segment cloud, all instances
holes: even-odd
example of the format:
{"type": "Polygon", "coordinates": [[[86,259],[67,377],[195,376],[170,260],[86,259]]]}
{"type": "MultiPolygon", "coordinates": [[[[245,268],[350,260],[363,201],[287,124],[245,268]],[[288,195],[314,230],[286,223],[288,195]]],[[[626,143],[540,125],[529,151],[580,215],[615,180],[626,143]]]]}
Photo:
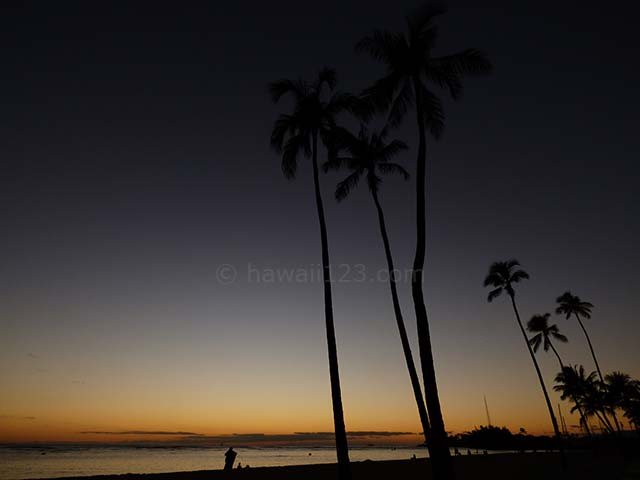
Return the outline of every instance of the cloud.
{"type": "MultiPolygon", "coordinates": [[[[104,445],[118,445],[123,443],[131,445],[185,447],[211,447],[221,445],[239,447],[297,446],[314,447],[323,447],[333,445],[335,441],[334,432],[298,432],[283,434],[249,433],[237,433],[212,435],[183,431],[157,430],[85,430],[77,433],[84,435],[97,435],[112,436],[115,442],[104,445]],[[133,438],[136,436],[144,438],[133,438]]],[[[418,434],[414,432],[388,431],[353,431],[347,433],[352,445],[362,446],[371,444],[384,445],[394,445],[416,440],[410,437],[418,434]]]]}
{"type": "Polygon", "coordinates": [[[198,437],[202,434],[192,432],[176,431],[156,431],[134,430],[128,431],[83,431],[78,433],[83,434],[110,435],[143,435],[166,436],[181,436],[198,437]]]}
{"type": "MultiPolygon", "coordinates": [[[[303,443],[307,444],[311,443],[324,444],[333,442],[335,437],[333,432],[295,432],[291,434],[272,434],[256,433],[213,435],[200,435],[197,437],[186,436],[180,440],[187,444],[208,444],[221,443],[238,445],[267,444],[298,444],[303,443]]],[[[358,441],[368,441],[393,438],[408,435],[414,435],[414,432],[372,431],[355,431],[353,432],[347,432],[347,436],[353,440],[358,441]]]]}
{"type": "Polygon", "coordinates": [[[0,419],[9,419],[20,420],[31,421],[36,420],[36,417],[32,416],[22,416],[10,415],[2,414],[4,415],[0,415],[0,419]]]}

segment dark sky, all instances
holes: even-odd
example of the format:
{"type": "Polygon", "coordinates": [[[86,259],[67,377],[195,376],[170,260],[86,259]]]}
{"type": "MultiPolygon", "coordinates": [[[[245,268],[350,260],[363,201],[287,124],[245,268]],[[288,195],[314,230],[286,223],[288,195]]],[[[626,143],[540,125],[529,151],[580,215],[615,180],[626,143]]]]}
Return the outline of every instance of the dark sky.
{"type": "MultiPolygon", "coordinates": [[[[357,92],[383,73],[382,67],[352,51],[356,41],[375,27],[403,29],[403,15],[416,2],[327,1],[315,5],[307,2],[172,2],[171,7],[142,3],[46,2],[3,5],[1,15],[0,131],[2,252],[2,374],[13,390],[3,400],[16,403],[42,380],[28,380],[30,352],[58,374],[47,388],[63,391],[75,373],[107,390],[120,363],[165,385],[190,376],[194,361],[214,378],[219,372],[209,364],[234,366],[232,378],[243,385],[267,377],[289,395],[301,379],[314,378],[322,409],[328,406],[320,283],[252,282],[248,268],[306,268],[319,262],[319,243],[308,165],[304,162],[297,182],[289,183],[281,175],[278,156],[268,149],[273,119],[287,104],[274,106],[266,94],[268,82],[283,77],[312,76],[323,64],[337,67],[340,88],[357,92]],[[233,265],[239,273],[233,285],[219,285],[214,274],[221,264],[233,265]],[[310,374],[287,373],[292,362],[310,374]]],[[[490,261],[516,256],[533,276],[520,293],[524,316],[552,310],[554,298],[568,288],[597,305],[591,327],[605,369],[640,374],[637,271],[640,267],[637,186],[640,175],[638,125],[640,70],[638,63],[637,9],[628,3],[606,8],[523,1],[475,8],[454,1],[441,23],[441,54],[469,47],[483,48],[497,66],[493,77],[469,80],[462,102],[447,104],[448,122],[443,141],[429,144],[427,290],[437,364],[448,422],[461,429],[483,420],[482,393],[504,411],[532,396],[535,416],[521,422],[547,429],[532,370],[505,301],[487,306],[481,283],[490,261]],[[477,395],[471,408],[460,404],[460,396],[477,395]]],[[[335,286],[335,307],[348,419],[365,429],[378,427],[348,408],[391,381],[403,386],[397,399],[388,399],[387,429],[413,426],[390,413],[399,404],[411,406],[385,283],[347,281],[335,286]]],[[[333,265],[353,274],[361,263],[370,275],[385,265],[373,207],[364,189],[339,206],[331,199],[337,176],[323,177],[333,265]]],[[[398,268],[409,268],[414,249],[413,184],[389,178],[382,193],[398,268]]],[[[577,326],[556,318],[569,338],[567,362],[590,363],[577,326]]],[[[415,146],[416,134],[412,116],[395,134],[415,146]]],[[[415,329],[407,283],[401,291],[408,324],[415,329]]],[[[301,427],[323,423],[318,420],[282,417],[284,423],[301,427]]],[[[398,159],[413,172],[415,151],[398,159]]],[[[505,412],[503,423],[516,425],[521,419],[505,412]]],[[[212,419],[209,431],[224,429],[212,419]]]]}

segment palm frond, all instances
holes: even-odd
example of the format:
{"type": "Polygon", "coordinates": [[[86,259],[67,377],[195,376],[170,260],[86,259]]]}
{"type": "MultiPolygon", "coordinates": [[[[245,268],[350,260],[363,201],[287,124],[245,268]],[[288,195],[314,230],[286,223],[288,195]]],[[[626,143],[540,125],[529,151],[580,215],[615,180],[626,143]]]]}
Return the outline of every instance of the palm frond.
{"type": "Polygon", "coordinates": [[[529,279],[530,277],[528,273],[523,270],[518,270],[514,272],[513,273],[511,277],[511,282],[516,283],[520,282],[522,280],[529,279]]]}
{"type": "Polygon", "coordinates": [[[285,177],[290,180],[295,178],[297,170],[297,158],[302,151],[307,157],[310,153],[310,147],[308,144],[308,139],[302,133],[289,138],[283,147],[281,168],[285,177]]]}
{"type": "Polygon", "coordinates": [[[366,53],[376,60],[387,64],[391,64],[397,56],[398,52],[406,45],[406,41],[403,35],[383,30],[374,30],[370,35],[366,36],[356,43],[355,49],[357,53],[366,53]]]}
{"type": "Polygon", "coordinates": [[[541,333],[539,333],[529,339],[529,343],[531,346],[534,352],[537,352],[542,342],[543,337],[541,333]]]}
{"type": "Polygon", "coordinates": [[[563,343],[567,343],[568,342],[568,338],[564,335],[556,331],[551,331],[550,334],[557,340],[563,343]]]}
{"type": "Polygon", "coordinates": [[[396,139],[391,142],[382,148],[380,152],[380,156],[382,161],[387,162],[400,153],[404,151],[408,150],[408,146],[405,142],[396,139]]]}
{"type": "Polygon", "coordinates": [[[400,175],[405,179],[403,180],[408,180],[410,176],[408,172],[401,165],[393,163],[385,162],[377,165],[378,170],[383,174],[387,175],[391,174],[400,175]]]}
{"type": "Polygon", "coordinates": [[[460,98],[463,88],[461,79],[459,75],[449,69],[445,68],[439,61],[439,59],[432,59],[428,62],[425,62],[424,76],[442,88],[448,89],[451,97],[456,100],[460,98]]]}
{"type": "Polygon", "coordinates": [[[533,315],[527,323],[527,331],[534,333],[545,333],[548,329],[548,324],[549,314],[545,314],[543,315],[533,315]]]}
{"type": "Polygon", "coordinates": [[[392,127],[398,127],[404,118],[408,110],[414,103],[415,98],[411,79],[407,78],[404,82],[398,93],[392,101],[390,107],[387,117],[387,123],[392,127]]]}
{"type": "Polygon", "coordinates": [[[336,189],[335,196],[336,200],[340,202],[346,198],[350,193],[350,192],[356,188],[359,182],[362,172],[361,170],[357,170],[352,173],[344,180],[339,183],[336,189]]]}
{"type": "Polygon", "coordinates": [[[325,162],[322,167],[324,173],[331,171],[335,171],[339,170],[352,163],[353,159],[349,157],[334,156],[325,162]]]}
{"type": "Polygon", "coordinates": [[[501,295],[501,294],[503,290],[502,286],[491,291],[488,296],[488,302],[491,302],[496,298],[501,295]]]}
{"type": "Polygon", "coordinates": [[[273,128],[270,142],[272,147],[279,153],[281,152],[287,134],[291,135],[295,134],[296,125],[293,116],[284,114],[281,114],[276,121],[273,128]]]}
{"type": "Polygon", "coordinates": [[[269,86],[269,92],[274,103],[276,103],[286,94],[290,94],[294,95],[295,100],[299,101],[306,96],[308,92],[308,88],[304,81],[298,80],[281,79],[270,83],[269,86]]]}
{"type": "Polygon", "coordinates": [[[432,135],[436,139],[440,139],[444,130],[445,122],[445,115],[441,100],[421,84],[421,99],[423,106],[426,127],[427,127],[432,135]]]}
{"type": "Polygon", "coordinates": [[[476,49],[468,49],[451,55],[440,57],[434,60],[434,66],[443,73],[459,77],[467,75],[487,75],[493,72],[493,65],[486,54],[480,50],[476,49]]]}
{"type": "Polygon", "coordinates": [[[374,84],[363,91],[362,96],[363,100],[374,106],[378,112],[386,112],[392,105],[397,92],[406,80],[403,76],[397,72],[393,72],[374,82],[374,84]]]}
{"type": "Polygon", "coordinates": [[[375,106],[369,99],[356,96],[352,94],[339,92],[333,94],[329,99],[325,107],[325,115],[332,117],[344,111],[349,112],[357,118],[366,121],[372,116],[375,110],[375,106]]]}
{"type": "Polygon", "coordinates": [[[324,66],[318,74],[318,77],[315,84],[315,91],[320,92],[325,83],[331,92],[335,87],[337,82],[336,73],[336,69],[324,66]]]}
{"type": "Polygon", "coordinates": [[[381,179],[376,175],[374,170],[370,169],[369,169],[367,173],[367,182],[369,189],[369,191],[376,195],[379,189],[379,185],[381,184],[381,179]]]}

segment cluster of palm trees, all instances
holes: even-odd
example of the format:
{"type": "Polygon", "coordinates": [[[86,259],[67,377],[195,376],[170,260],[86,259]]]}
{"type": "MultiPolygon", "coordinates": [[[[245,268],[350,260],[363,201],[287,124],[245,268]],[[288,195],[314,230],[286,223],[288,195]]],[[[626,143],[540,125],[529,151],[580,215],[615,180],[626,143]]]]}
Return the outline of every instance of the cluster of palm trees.
{"type": "Polygon", "coordinates": [[[603,382],[594,371],[587,375],[582,365],[564,366],[555,378],[556,385],[554,389],[560,393],[563,400],[569,399],[573,403],[572,412],[579,411],[581,426],[590,437],[592,428],[589,424],[589,419],[596,419],[602,431],[614,436],[622,432],[622,425],[618,418],[618,413],[622,412],[630,425],[640,434],[640,381],[631,378],[628,374],[618,371],[614,371],[605,375],[603,382]]]}
{"type": "Polygon", "coordinates": [[[322,163],[323,171],[345,169],[349,175],[337,186],[335,197],[340,201],[347,197],[364,177],[376,209],[389,273],[389,284],[396,321],[426,443],[429,449],[434,477],[439,480],[454,479],[454,474],[438,394],[427,312],[423,291],[423,275],[426,245],[426,216],[425,193],[426,151],[427,135],[439,140],[443,131],[445,119],[442,103],[435,91],[442,89],[454,99],[460,98],[463,89],[462,78],[471,75],[484,75],[491,72],[492,65],[483,53],[475,49],[468,49],[448,56],[436,56],[433,50],[438,36],[435,20],[446,11],[443,7],[426,4],[407,17],[407,30],[402,33],[376,30],[357,43],[356,50],[369,55],[386,67],[386,73],[358,96],[337,91],[335,70],[324,68],[313,81],[283,79],[270,84],[271,97],[276,103],[285,95],[293,99],[291,113],[279,115],[272,130],[271,144],[281,156],[283,173],[289,179],[295,179],[299,157],[303,156],[311,159],[315,199],[321,239],[326,330],[339,478],[345,480],[351,478],[348,447],[341,396],[332,302],[332,289],[327,230],[320,181],[319,155],[322,145],[327,151],[327,160],[322,163]],[[398,297],[392,252],[379,194],[383,174],[398,174],[407,179],[409,175],[406,169],[391,160],[408,147],[404,142],[388,139],[391,129],[398,127],[413,106],[415,110],[418,138],[417,159],[415,172],[417,237],[411,285],[417,328],[422,387],[414,361],[398,297]],[[354,116],[361,125],[356,134],[337,123],[344,113],[354,116]],[[378,131],[371,131],[368,124],[377,113],[384,118],[384,126],[378,131]]]}
{"type": "Polygon", "coordinates": [[[552,351],[558,361],[560,371],[555,378],[555,390],[561,393],[561,399],[573,402],[571,413],[577,412],[580,417],[580,423],[586,434],[592,435],[588,420],[594,418],[598,420],[603,431],[613,434],[621,431],[622,427],[616,412],[623,412],[630,425],[640,432],[640,382],[621,372],[614,372],[603,376],[589,335],[582,320],[591,318],[593,304],[583,301],[577,296],[568,291],[557,298],[556,314],[563,315],[568,319],[575,318],[584,334],[595,365],[596,371],[586,374],[583,365],[566,365],[553,342],[565,343],[569,341],[556,324],[550,324],[551,313],[537,314],[531,317],[525,329],[518,310],[515,298],[515,285],[529,278],[528,273],[520,268],[520,263],[516,260],[493,262],[484,281],[484,287],[493,287],[488,296],[488,302],[492,301],[504,292],[509,296],[516,319],[534,365],[544,396],[556,437],[560,441],[561,433],[535,353],[542,347],[545,352],[552,351]],[[528,336],[527,331],[533,336],[528,336]]]}

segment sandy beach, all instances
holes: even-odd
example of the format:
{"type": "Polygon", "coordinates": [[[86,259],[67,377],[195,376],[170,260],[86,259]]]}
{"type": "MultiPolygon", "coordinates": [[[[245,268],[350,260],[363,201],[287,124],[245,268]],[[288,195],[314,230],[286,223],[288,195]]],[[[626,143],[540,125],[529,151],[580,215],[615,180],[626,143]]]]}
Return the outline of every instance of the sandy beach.
{"type": "MultiPolygon", "coordinates": [[[[523,480],[556,479],[596,480],[640,479],[640,464],[637,456],[632,462],[624,461],[622,457],[614,454],[603,454],[597,455],[591,452],[569,454],[569,472],[562,472],[558,455],[549,453],[507,454],[484,456],[462,456],[454,459],[456,473],[459,480],[476,479],[508,480],[519,479],[523,480]]],[[[220,479],[273,480],[303,479],[310,480],[324,480],[337,478],[337,469],[335,464],[253,468],[229,471],[214,470],[158,474],[133,474],[84,477],[66,477],[75,479],[126,480],[214,480],[220,479]]],[[[426,480],[432,478],[428,460],[357,462],[352,464],[353,478],[357,480],[386,479],[393,478],[426,480]]]]}

